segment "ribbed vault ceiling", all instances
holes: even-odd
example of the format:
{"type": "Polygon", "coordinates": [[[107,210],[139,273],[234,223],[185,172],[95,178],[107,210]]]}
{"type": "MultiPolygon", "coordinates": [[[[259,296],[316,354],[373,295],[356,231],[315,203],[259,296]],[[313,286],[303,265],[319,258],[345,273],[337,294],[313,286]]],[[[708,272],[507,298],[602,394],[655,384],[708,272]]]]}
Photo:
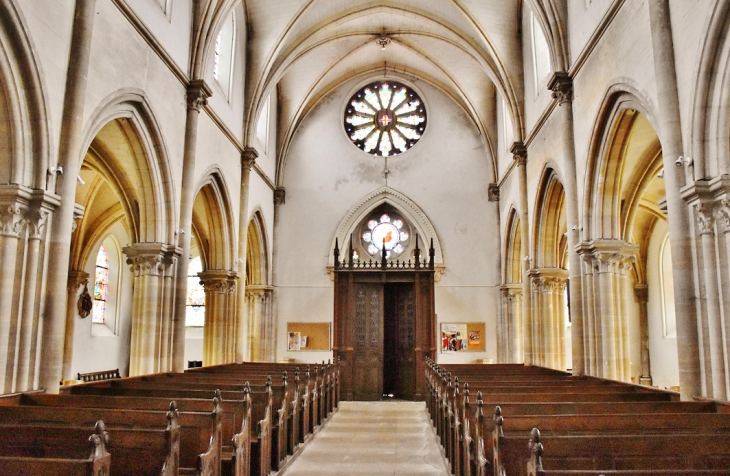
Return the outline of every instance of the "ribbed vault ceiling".
{"type": "Polygon", "coordinates": [[[516,139],[522,137],[522,57],[520,31],[522,2],[517,0],[401,0],[397,1],[333,0],[244,0],[249,47],[247,55],[247,139],[254,136],[257,118],[269,94],[277,90],[280,101],[278,159],[285,160],[289,144],[302,120],[321,98],[344,82],[360,75],[382,72],[390,77],[416,78],[428,82],[448,95],[466,111],[484,138],[485,147],[492,149],[495,134],[493,121],[495,93],[500,94],[512,112],[516,139]],[[374,41],[381,37],[389,37],[390,43],[384,50],[374,41]]]}

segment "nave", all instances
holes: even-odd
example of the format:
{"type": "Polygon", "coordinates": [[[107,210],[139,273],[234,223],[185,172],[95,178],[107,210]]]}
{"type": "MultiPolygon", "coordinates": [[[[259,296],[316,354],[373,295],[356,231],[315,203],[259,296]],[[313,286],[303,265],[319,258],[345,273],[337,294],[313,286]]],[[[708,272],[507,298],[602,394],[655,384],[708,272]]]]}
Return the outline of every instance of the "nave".
{"type": "Polygon", "coordinates": [[[450,474],[444,460],[423,402],[393,401],[376,402],[342,402],[338,410],[321,430],[310,441],[295,460],[279,474],[288,476],[325,475],[385,475],[442,476],[450,474]]]}

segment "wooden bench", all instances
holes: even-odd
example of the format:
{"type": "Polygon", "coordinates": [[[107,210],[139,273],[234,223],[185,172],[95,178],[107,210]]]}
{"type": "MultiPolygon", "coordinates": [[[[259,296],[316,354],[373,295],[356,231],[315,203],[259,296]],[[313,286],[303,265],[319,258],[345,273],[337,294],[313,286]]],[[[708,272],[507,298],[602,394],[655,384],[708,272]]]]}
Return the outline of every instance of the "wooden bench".
{"type": "Polygon", "coordinates": [[[103,421],[97,421],[92,434],[88,436],[91,430],[87,428],[49,427],[37,426],[33,427],[8,425],[4,424],[0,425],[0,466],[4,475],[10,476],[31,474],[40,476],[73,475],[105,476],[110,474],[111,458],[106,449],[108,438],[103,421]]]}
{"type": "Polygon", "coordinates": [[[543,474],[567,476],[571,474],[680,474],[728,474],[730,466],[730,446],[726,437],[730,434],[730,418],[727,406],[711,402],[678,402],[673,394],[611,381],[577,384],[572,382],[598,380],[593,378],[575,378],[565,374],[557,378],[554,371],[526,370],[520,379],[518,366],[493,369],[486,365],[483,374],[478,372],[478,366],[470,366],[462,372],[460,366],[439,366],[429,360],[426,372],[429,387],[428,406],[455,475],[484,475],[543,474]],[[634,397],[641,394],[640,401],[592,403],[564,389],[572,387],[579,391],[602,386],[615,390],[601,394],[612,400],[618,395],[634,397]],[[542,441],[557,442],[555,451],[544,461],[531,454],[527,436],[535,425],[543,428],[542,441]],[[535,390],[527,395],[548,395],[554,400],[541,402],[524,398],[519,389],[542,387],[549,380],[545,394],[535,390]],[[698,458],[680,458],[687,452],[691,441],[705,445],[698,458]],[[468,378],[479,386],[476,405],[470,401],[470,384],[460,385],[459,378],[468,378]],[[494,415],[485,416],[485,401],[503,406],[495,409],[494,415]],[[651,451],[671,444],[673,449],[660,453],[651,451]],[[451,378],[446,367],[459,376],[451,378]],[[503,417],[505,408],[509,408],[508,418],[503,417]],[[547,393],[555,388],[560,389],[554,393],[547,393]]]}

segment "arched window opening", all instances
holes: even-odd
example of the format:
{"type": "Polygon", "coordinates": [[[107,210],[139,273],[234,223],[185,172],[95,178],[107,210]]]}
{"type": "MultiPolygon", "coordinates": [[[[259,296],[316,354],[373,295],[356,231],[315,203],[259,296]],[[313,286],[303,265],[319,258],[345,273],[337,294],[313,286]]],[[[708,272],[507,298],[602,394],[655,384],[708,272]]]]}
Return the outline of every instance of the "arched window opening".
{"type": "Polygon", "coordinates": [[[200,280],[199,273],[203,272],[201,259],[199,255],[190,261],[188,269],[188,274],[186,318],[186,327],[203,327],[205,320],[205,292],[200,280]]]}
{"type": "Polygon", "coordinates": [[[109,259],[106,247],[102,244],[99,249],[96,259],[95,274],[94,293],[93,297],[94,299],[92,315],[92,323],[97,324],[104,324],[106,320],[107,304],[109,285],[109,259]]]}
{"type": "Polygon", "coordinates": [[[543,89],[543,84],[547,81],[548,77],[552,71],[550,60],[550,54],[547,41],[543,31],[536,19],[533,12],[530,12],[531,38],[532,48],[535,96],[543,89]]]}
{"type": "Polygon", "coordinates": [[[235,31],[235,19],[232,12],[226,20],[215,41],[214,54],[213,74],[214,78],[220,86],[226,98],[230,97],[230,89],[232,82],[232,77],[234,61],[235,31]]]}
{"type": "Polygon", "coordinates": [[[660,270],[662,315],[663,329],[665,338],[676,338],[676,320],[674,302],[674,293],[672,269],[672,262],[671,249],[668,234],[662,243],[660,251],[660,270]]]}
{"type": "Polygon", "coordinates": [[[270,111],[271,95],[269,95],[263,108],[260,114],[257,124],[257,129],[256,133],[258,141],[260,142],[263,147],[264,153],[268,153],[269,133],[270,111]]]}

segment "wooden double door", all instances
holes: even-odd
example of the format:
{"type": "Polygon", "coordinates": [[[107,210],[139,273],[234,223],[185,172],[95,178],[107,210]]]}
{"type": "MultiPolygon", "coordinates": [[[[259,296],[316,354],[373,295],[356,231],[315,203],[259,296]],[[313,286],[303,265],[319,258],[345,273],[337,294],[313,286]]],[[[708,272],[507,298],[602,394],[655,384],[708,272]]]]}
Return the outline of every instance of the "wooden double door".
{"type": "Polygon", "coordinates": [[[423,373],[423,357],[432,353],[433,286],[416,279],[385,279],[376,275],[368,278],[360,274],[337,286],[335,325],[335,351],[341,360],[343,380],[343,398],[351,400],[379,400],[383,398],[420,399],[425,381],[418,376],[423,373]]]}

